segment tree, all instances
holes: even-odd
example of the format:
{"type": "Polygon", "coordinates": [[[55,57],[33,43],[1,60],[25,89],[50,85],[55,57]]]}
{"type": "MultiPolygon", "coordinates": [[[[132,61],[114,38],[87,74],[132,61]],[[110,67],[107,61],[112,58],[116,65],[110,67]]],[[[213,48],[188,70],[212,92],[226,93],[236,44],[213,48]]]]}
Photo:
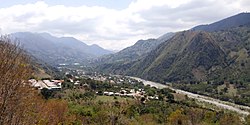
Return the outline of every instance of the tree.
{"type": "Polygon", "coordinates": [[[152,114],[144,114],[140,116],[139,115],[138,120],[139,124],[144,125],[155,125],[156,123],[155,122],[154,115],[152,114]]]}
{"type": "Polygon", "coordinates": [[[185,116],[182,110],[177,109],[176,111],[171,113],[168,118],[168,121],[170,125],[185,125],[189,122],[188,121],[186,114],[185,116]]]}
{"type": "Polygon", "coordinates": [[[223,90],[223,92],[227,93],[228,92],[228,88],[226,86],[223,90]]]}
{"type": "Polygon", "coordinates": [[[39,110],[38,116],[38,123],[41,124],[48,124],[52,125],[63,124],[67,119],[66,115],[68,111],[68,105],[66,101],[60,100],[52,99],[45,102],[45,101],[41,104],[40,104],[41,106],[39,110]]]}
{"type": "Polygon", "coordinates": [[[246,118],[246,125],[250,125],[250,116],[249,114],[246,118]]]}
{"type": "Polygon", "coordinates": [[[216,120],[216,112],[208,111],[205,113],[204,120],[205,122],[209,124],[214,124],[216,120]]]}
{"type": "Polygon", "coordinates": [[[201,109],[195,108],[190,108],[187,113],[188,116],[192,124],[192,125],[196,125],[200,123],[203,118],[203,111],[201,109]]]}
{"type": "Polygon", "coordinates": [[[231,114],[225,114],[220,118],[219,123],[221,125],[242,125],[242,123],[239,117],[235,115],[231,114]]]}
{"type": "Polygon", "coordinates": [[[48,99],[53,96],[53,90],[50,90],[46,88],[42,88],[44,89],[41,89],[41,93],[45,99],[48,99]]]}
{"type": "Polygon", "coordinates": [[[32,73],[31,67],[31,63],[28,56],[26,55],[25,51],[20,48],[18,44],[13,43],[9,38],[5,37],[0,37],[0,97],[0,125],[17,125],[44,124],[42,123],[49,124],[57,124],[62,123],[66,121],[65,117],[67,112],[67,103],[63,101],[57,100],[51,100],[47,101],[43,99],[41,95],[33,88],[28,84],[28,80],[32,73]]]}
{"type": "Polygon", "coordinates": [[[0,95],[0,124],[22,124],[23,120],[22,118],[25,112],[27,105],[26,107],[25,101],[31,99],[33,95],[29,92],[33,90],[27,85],[27,79],[31,76],[31,72],[29,64],[29,58],[22,49],[20,49],[18,44],[13,43],[9,38],[5,37],[1,37],[0,40],[0,95]]]}
{"type": "Polygon", "coordinates": [[[174,98],[173,94],[168,94],[167,96],[168,102],[174,102],[174,98]]]}

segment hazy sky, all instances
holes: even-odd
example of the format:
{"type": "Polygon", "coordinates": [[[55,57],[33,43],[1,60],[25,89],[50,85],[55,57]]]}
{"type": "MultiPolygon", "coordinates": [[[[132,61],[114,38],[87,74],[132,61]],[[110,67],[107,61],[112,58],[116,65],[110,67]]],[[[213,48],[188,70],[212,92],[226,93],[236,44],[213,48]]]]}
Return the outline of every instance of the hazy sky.
{"type": "Polygon", "coordinates": [[[191,28],[196,25],[210,23],[238,13],[250,11],[250,0],[38,0],[0,0],[0,33],[5,34],[16,32],[22,32],[26,31],[33,32],[47,32],[57,36],[72,36],[88,44],[97,44],[107,49],[114,50],[119,50],[133,44],[140,39],[156,38],[168,32],[174,32],[191,28]]]}

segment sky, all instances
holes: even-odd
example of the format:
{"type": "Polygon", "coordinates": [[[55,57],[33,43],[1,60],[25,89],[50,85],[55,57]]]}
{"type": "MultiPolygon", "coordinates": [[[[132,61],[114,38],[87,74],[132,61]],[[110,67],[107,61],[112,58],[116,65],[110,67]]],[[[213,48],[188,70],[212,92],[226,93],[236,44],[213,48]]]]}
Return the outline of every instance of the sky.
{"type": "Polygon", "coordinates": [[[17,32],[37,32],[39,33],[46,32],[59,37],[65,36],[74,37],[90,45],[92,44],[96,44],[106,49],[113,50],[119,50],[132,45],[136,42],[141,39],[157,38],[169,32],[176,32],[189,29],[197,25],[204,24],[208,24],[242,12],[250,12],[250,0],[0,0],[0,34],[7,34],[17,32]]]}

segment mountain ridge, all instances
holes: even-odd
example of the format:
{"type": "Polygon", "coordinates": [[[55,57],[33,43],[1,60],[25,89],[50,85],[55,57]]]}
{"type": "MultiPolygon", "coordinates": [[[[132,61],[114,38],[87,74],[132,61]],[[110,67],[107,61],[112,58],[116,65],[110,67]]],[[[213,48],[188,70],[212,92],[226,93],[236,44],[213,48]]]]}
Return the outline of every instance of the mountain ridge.
{"type": "Polygon", "coordinates": [[[230,28],[237,27],[245,25],[250,25],[250,21],[249,23],[250,17],[250,13],[246,13],[248,12],[244,13],[240,13],[236,15],[234,15],[230,17],[223,19],[213,23],[205,25],[200,25],[196,26],[190,30],[202,31],[206,31],[210,32],[224,30],[230,28]]]}
{"type": "Polygon", "coordinates": [[[99,60],[95,62],[95,65],[97,65],[97,69],[100,70],[101,70],[107,73],[111,71],[112,72],[114,72],[119,71],[116,73],[118,73],[123,70],[119,69],[122,67],[130,67],[134,62],[147,55],[150,51],[154,49],[161,43],[172,37],[175,34],[170,32],[171,33],[167,33],[160,37],[156,39],[150,38],[152,39],[142,40],[138,40],[135,44],[120,51],[114,54],[108,55],[105,57],[99,58],[99,60]]]}
{"type": "Polygon", "coordinates": [[[235,81],[240,80],[250,82],[250,78],[247,77],[250,75],[250,25],[250,13],[241,13],[236,15],[216,22],[199,29],[200,26],[186,31],[182,31],[178,32],[173,36],[158,45],[150,51],[136,60],[125,63],[111,63],[105,64],[99,67],[99,71],[115,74],[135,76],[154,81],[163,83],[168,82],[176,82],[183,81],[181,82],[198,81],[218,81],[231,80],[235,81]],[[222,26],[217,26],[220,24],[226,24],[222,26]]]}
{"type": "Polygon", "coordinates": [[[31,54],[37,58],[44,61],[45,62],[52,65],[57,65],[61,63],[72,63],[76,62],[81,63],[89,63],[89,60],[105,54],[109,54],[113,52],[104,49],[98,46],[99,45],[90,46],[81,41],[78,40],[72,37],[55,37],[47,33],[40,33],[22,32],[19,32],[10,34],[12,38],[17,40],[21,45],[26,50],[31,54]]]}
{"type": "Polygon", "coordinates": [[[148,55],[143,59],[136,63],[130,68],[126,71],[125,75],[133,75],[148,79],[150,80],[162,82],[167,81],[169,82],[174,81],[190,81],[225,80],[239,80],[250,81],[247,77],[250,73],[248,60],[250,60],[249,56],[250,42],[250,27],[240,27],[224,31],[215,32],[211,33],[203,31],[185,31],[178,33],[172,38],[165,42],[160,45],[148,55]],[[245,53],[244,59],[241,55],[242,51],[245,53]],[[233,52],[235,56],[230,56],[233,52]],[[243,38],[242,36],[246,36],[248,38],[243,38]],[[244,72],[244,74],[240,74],[240,72],[244,72]],[[240,41],[240,42],[235,43],[235,41],[240,41]],[[230,48],[227,46],[234,46],[230,48]],[[236,39],[234,41],[231,39],[236,39]]]}

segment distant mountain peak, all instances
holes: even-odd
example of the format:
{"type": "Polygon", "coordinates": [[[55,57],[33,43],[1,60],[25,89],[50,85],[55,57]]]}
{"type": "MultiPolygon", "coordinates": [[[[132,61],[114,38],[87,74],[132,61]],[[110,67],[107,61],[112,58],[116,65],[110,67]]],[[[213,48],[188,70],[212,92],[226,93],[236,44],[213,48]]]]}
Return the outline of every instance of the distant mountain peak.
{"type": "Polygon", "coordinates": [[[211,32],[216,31],[225,30],[230,28],[237,27],[241,26],[248,25],[250,24],[250,13],[246,12],[247,13],[240,13],[236,15],[226,18],[211,24],[201,25],[195,27],[190,30],[201,31],[207,31],[211,32]]]}
{"type": "Polygon", "coordinates": [[[38,33],[36,34],[42,35],[53,36],[49,33],[45,32],[40,32],[42,33],[38,33]]]}
{"type": "Polygon", "coordinates": [[[87,63],[89,60],[105,54],[109,54],[113,52],[103,49],[104,48],[90,46],[81,41],[76,39],[73,37],[55,37],[48,33],[43,33],[21,32],[16,32],[18,33],[14,33],[10,34],[10,36],[18,40],[24,48],[25,49],[31,54],[37,58],[44,61],[45,62],[54,65],[61,63],[65,63],[78,62],[87,63]]]}
{"type": "Polygon", "coordinates": [[[96,44],[93,44],[89,46],[97,47],[101,47],[100,46],[96,44]]]}

